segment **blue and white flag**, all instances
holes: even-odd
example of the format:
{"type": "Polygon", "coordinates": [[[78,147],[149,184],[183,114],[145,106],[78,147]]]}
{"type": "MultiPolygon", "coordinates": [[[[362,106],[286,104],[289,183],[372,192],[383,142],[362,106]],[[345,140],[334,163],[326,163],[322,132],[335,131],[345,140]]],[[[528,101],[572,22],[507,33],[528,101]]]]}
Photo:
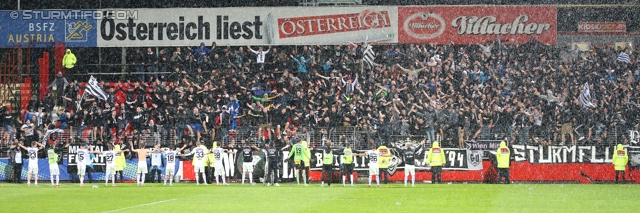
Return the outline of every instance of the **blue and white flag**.
{"type": "Polygon", "coordinates": [[[619,61],[627,63],[631,63],[631,60],[629,55],[625,52],[621,52],[617,58],[617,61],[619,61]]]}

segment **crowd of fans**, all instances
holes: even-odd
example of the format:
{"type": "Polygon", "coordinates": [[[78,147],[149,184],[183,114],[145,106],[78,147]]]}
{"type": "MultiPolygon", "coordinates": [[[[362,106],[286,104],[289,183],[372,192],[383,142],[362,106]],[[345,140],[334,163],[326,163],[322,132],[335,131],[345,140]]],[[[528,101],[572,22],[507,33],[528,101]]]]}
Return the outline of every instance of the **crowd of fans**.
{"type": "MultiPolygon", "coordinates": [[[[623,133],[636,127],[640,115],[638,101],[640,86],[640,48],[624,48],[606,44],[593,46],[587,51],[582,51],[576,46],[547,45],[533,40],[523,45],[511,44],[507,41],[497,40],[475,45],[374,44],[375,59],[372,64],[362,60],[366,44],[349,43],[334,46],[228,47],[211,46],[160,48],[158,53],[152,51],[156,48],[136,49],[127,54],[130,72],[140,73],[135,80],[98,83],[110,97],[104,101],[82,93],[84,83],[66,79],[60,73],[53,83],[59,92],[49,92],[41,102],[34,96],[24,119],[10,118],[4,109],[1,123],[7,129],[19,132],[25,137],[42,137],[43,132],[56,127],[76,130],[93,129],[92,137],[109,139],[114,135],[133,135],[144,131],[158,133],[163,143],[179,142],[187,134],[195,139],[228,142],[228,138],[239,129],[251,127],[259,130],[252,136],[260,143],[306,131],[321,131],[340,126],[354,126],[375,131],[373,142],[385,144],[392,142],[392,135],[425,135],[428,141],[442,140],[447,146],[462,146],[462,140],[497,139],[517,143],[549,145],[566,144],[629,143],[628,135],[612,137],[614,131],[623,133]],[[585,90],[585,82],[589,87],[590,98],[579,98],[585,90]]],[[[5,141],[11,136],[4,134],[5,141]]]]}

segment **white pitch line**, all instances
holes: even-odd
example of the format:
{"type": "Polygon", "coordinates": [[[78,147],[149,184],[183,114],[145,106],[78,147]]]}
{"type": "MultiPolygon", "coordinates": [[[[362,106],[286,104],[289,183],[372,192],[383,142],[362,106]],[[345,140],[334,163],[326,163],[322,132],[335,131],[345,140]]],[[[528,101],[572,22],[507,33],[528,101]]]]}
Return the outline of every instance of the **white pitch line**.
{"type": "Polygon", "coordinates": [[[164,200],[150,203],[144,204],[128,207],[118,209],[109,211],[102,212],[104,213],[115,212],[130,209],[144,206],[148,206],[162,203],[167,202],[173,201],[179,199],[177,198],[173,198],[175,199],[164,200]]]}

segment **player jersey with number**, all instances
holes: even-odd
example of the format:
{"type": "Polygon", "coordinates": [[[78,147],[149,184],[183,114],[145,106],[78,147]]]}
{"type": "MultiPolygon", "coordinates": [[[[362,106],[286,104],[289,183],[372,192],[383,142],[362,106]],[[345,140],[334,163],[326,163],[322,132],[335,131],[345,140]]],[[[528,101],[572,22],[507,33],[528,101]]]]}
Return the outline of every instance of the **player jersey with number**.
{"type": "Polygon", "coordinates": [[[27,151],[29,159],[29,164],[32,165],[37,164],[37,153],[39,149],[37,148],[27,148],[27,151]]]}
{"type": "Polygon", "coordinates": [[[107,167],[111,167],[115,166],[115,159],[116,153],[113,151],[105,151],[107,152],[103,152],[103,156],[104,155],[107,167]]]}
{"type": "Polygon", "coordinates": [[[225,151],[221,148],[216,148],[211,152],[213,152],[215,161],[215,164],[222,164],[222,153],[225,151]]]}
{"type": "Polygon", "coordinates": [[[304,158],[306,155],[305,147],[301,144],[295,144],[292,149],[292,153],[294,156],[294,160],[304,160],[304,158]]]}
{"type": "Polygon", "coordinates": [[[246,147],[242,149],[243,155],[243,162],[252,162],[253,160],[252,153],[253,149],[249,147],[246,147]]]}
{"type": "Polygon", "coordinates": [[[367,151],[366,155],[368,156],[369,160],[369,166],[372,167],[377,167],[378,165],[378,159],[380,155],[381,154],[377,151],[367,151]]]}
{"type": "Polygon", "coordinates": [[[167,160],[167,164],[171,165],[175,165],[177,152],[175,151],[169,151],[165,152],[167,160]]]}
{"type": "Polygon", "coordinates": [[[205,148],[201,147],[197,147],[192,150],[192,154],[194,154],[194,166],[204,166],[204,161],[206,153],[205,148]]]}
{"type": "Polygon", "coordinates": [[[89,156],[88,157],[89,153],[87,150],[83,149],[78,149],[77,152],[77,157],[76,159],[78,164],[88,165],[87,164],[87,163],[89,156]]]}

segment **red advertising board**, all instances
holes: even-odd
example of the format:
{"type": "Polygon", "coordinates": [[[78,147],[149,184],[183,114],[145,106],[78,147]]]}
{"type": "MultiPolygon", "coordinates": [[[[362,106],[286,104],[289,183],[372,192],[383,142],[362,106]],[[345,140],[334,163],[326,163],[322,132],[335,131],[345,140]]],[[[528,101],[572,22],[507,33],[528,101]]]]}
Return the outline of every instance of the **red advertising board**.
{"type": "Polygon", "coordinates": [[[452,42],[456,44],[481,44],[488,40],[495,40],[497,34],[501,40],[508,40],[512,43],[522,44],[530,41],[532,36],[537,40],[546,43],[555,44],[557,31],[557,8],[552,6],[410,6],[406,7],[398,7],[398,43],[421,43],[444,44],[452,42]]]}
{"type": "Polygon", "coordinates": [[[624,22],[579,22],[578,25],[578,32],[584,32],[588,33],[597,32],[626,32],[626,23],[624,22]]]}
{"type": "Polygon", "coordinates": [[[353,31],[359,31],[365,29],[386,28],[391,27],[390,17],[387,11],[378,11],[366,10],[360,13],[348,14],[334,14],[322,16],[309,16],[281,19],[278,20],[278,26],[280,26],[279,33],[280,38],[285,38],[307,36],[313,35],[328,34],[353,31]]]}
{"type": "MultiPolygon", "coordinates": [[[[612,164],[577,163],[565,164],[533,164],[529,162],[512,162],[510,173],[510,179],[514,181],[549,182],[570,182],[591,183],[591,181],[615,181],[615,172],[612,164]]],[[[442,174],[443,181],[448,182],[462,182],[467,181],[476,182],[480,182],[497,179],[497,173],[490,161],[486,160],[483,163],[483,170],[471,171],[449,171],[445,170],[442,174]]],[[[640,175],[640,170],[635,170],[627,169],[625,176],[627,181],[631,181],[635,183],[640,183],[640,179],[634,178],[640,175]]],[[[431,180],[431,171],[418,170],[416,173],[416,181],[431,180]]],[[[394,174],[389,176],[389,181],[404,181],[404,170],[397,170],[394,174]]],[[[311,171],[310,176],[312,180],[321,180],[321,171],[311,171]]]]}

